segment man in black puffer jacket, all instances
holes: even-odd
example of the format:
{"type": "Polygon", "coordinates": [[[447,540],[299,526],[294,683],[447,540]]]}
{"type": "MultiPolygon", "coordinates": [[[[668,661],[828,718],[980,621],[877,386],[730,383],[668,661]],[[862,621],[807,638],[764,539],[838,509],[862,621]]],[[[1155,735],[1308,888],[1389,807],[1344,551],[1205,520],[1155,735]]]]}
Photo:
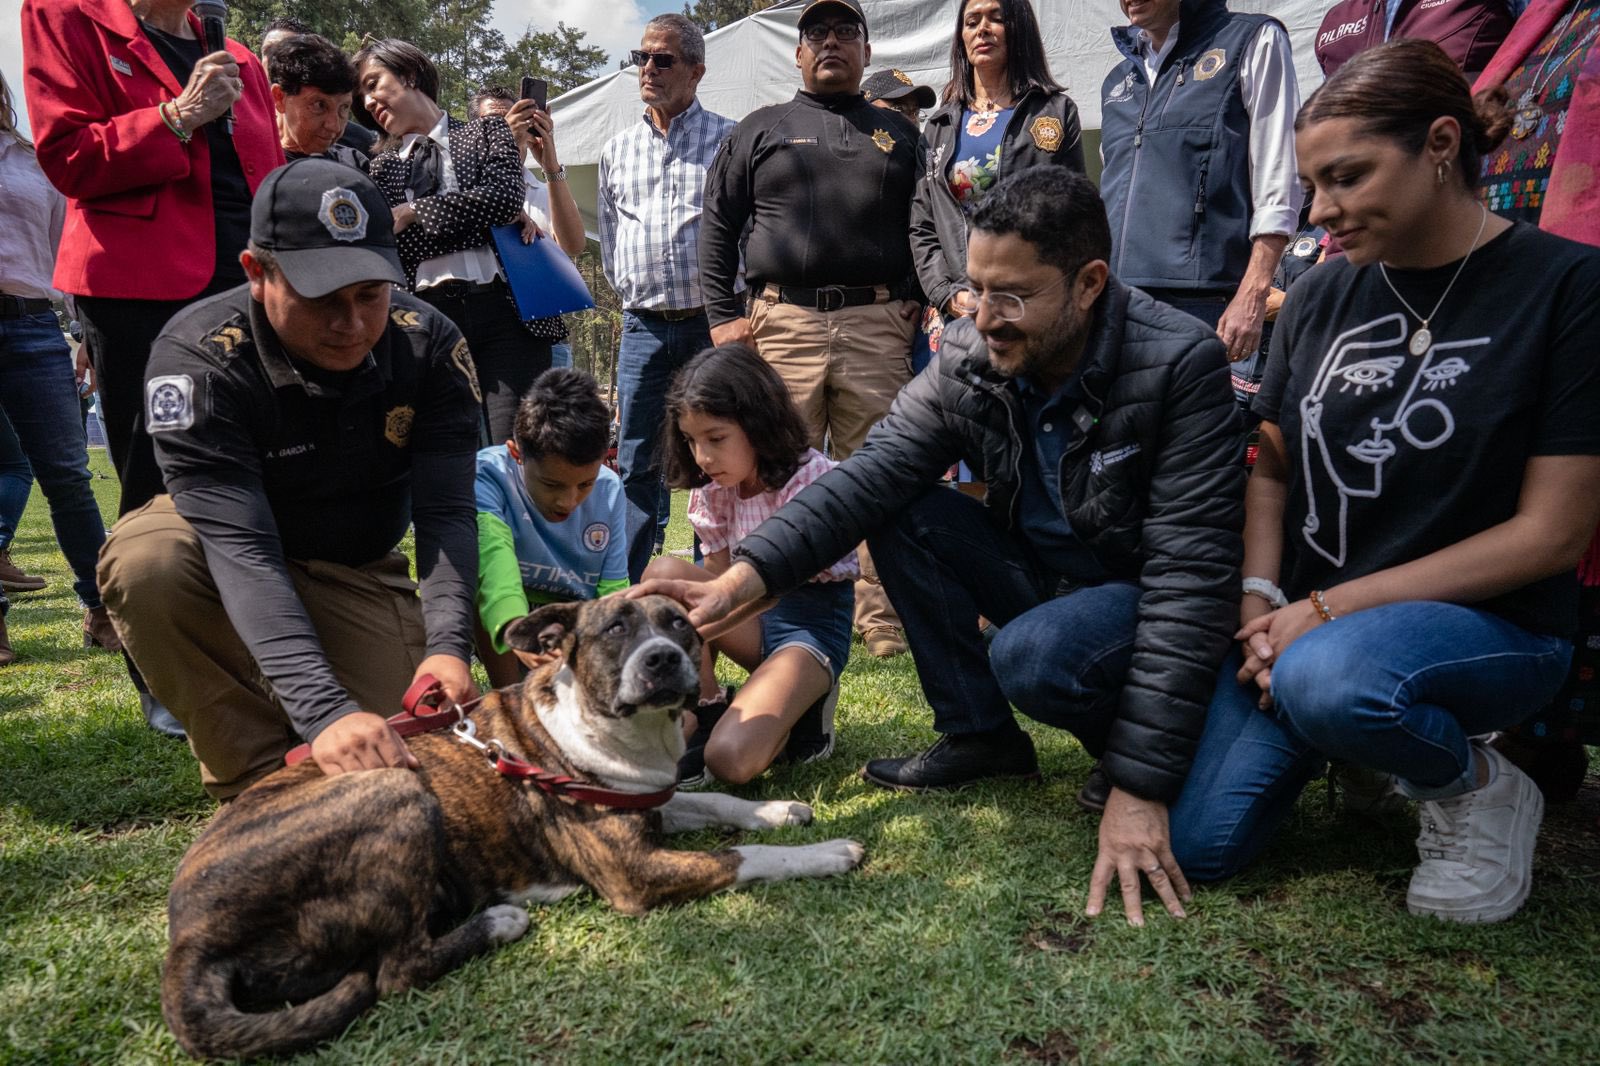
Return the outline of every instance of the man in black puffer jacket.
{"type": "Polygon", "coordinates": [[[1243,513],[1242,439],[1223,345],[1203,324],[1109,277],[1110,236],[1102,200],[1088,179],[1060,167],[1038,167],[999,182],[975,213],[967,263],[971,287],[955,297],[968,315],[947,326],[936,362],[906,386],[861,450],[799,494],[734,549],[734,566],[711,583],[649,583],[637,592],[664,591],[687,602],[698,626],[746,615],[763,596],[784,594],[830,564],[866,533],[891,600],[902,618],[941,740],[919,756],[871,761],[863,776],[882,786],[915,790],[958,787],[984,777],[1037,777],[1035,750],[1009,709],[1072,731],[1101,762],[1111,783],[1088,910],[1098,912],[1112,875],[1120,879],[1130,920],[1139,921],[1139,874],[1145,874],[1175,915],[1188,888],[1169,848],[1166,809],[1184,785],[1223,657],[1238,623],[1243,513]],[[937,484],[941,474],[960,458],[989,486],[983,503],[937,484]],[[978,631],[979,613],[1004,626],[987,655],[978,631]]]}

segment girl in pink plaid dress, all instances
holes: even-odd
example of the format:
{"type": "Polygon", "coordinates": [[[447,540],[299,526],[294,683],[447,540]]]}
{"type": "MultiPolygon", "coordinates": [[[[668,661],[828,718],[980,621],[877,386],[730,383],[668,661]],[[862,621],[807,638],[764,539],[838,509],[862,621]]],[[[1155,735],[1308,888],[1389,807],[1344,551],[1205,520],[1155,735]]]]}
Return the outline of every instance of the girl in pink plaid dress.
{"type": "MultiPolygon", "coordinates": [[[[758,617],[706,643],[701,699],[697,713],[687,718],[688,748],[680,763],[680,787],[694,787],[712,778],[734,784],[746,783],[776,762],[810,762],[829,756],[833,747],[833,714],[839,677],[848,658],[857,563],[853,551],[758,617]],[[724,688],[715,679],[714,664],[720,653],[751,673],[741,689],[724,688]]],[[[668,485],[691,489],[688,514],[705,554],[703,567],[663,555],[650,563],[644,579],[708,580],[728,569],[732,547],[796,494],[836,464],[807,445],[807,431],[780,376],[752,350],[739,344],[703,350],[679,373],[669,393],[662,451],[668,485]]]]}

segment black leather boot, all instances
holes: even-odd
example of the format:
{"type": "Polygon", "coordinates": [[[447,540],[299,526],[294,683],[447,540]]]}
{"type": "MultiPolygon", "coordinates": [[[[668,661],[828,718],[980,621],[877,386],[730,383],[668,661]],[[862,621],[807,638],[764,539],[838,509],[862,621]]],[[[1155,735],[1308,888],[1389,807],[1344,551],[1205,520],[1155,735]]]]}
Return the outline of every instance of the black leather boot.
{"type": "Polygon", "coordinates": [[[982,733],[945,735],[924,752],[908,757],[873,760],[863,769],[862,776],[866,781],[888,788],[907,791],[922,791],[958,789],[986,779],[1003,778],[1040,779],[1034,745],[1029,735],[1014,725],[982,733]]]}

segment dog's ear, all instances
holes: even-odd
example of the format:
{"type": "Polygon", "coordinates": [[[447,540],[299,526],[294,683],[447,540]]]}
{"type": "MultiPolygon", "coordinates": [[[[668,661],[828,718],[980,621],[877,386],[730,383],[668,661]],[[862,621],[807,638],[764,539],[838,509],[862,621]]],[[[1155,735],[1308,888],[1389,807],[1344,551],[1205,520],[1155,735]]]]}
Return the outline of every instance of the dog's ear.
{"type": "Polygon", "coordinates": [[[576,602],[546,604],[509,625],[504,632],[504,638],[508,646],[514,650],[536,653],[558,651],[566,636],[575,629],[580,604],[576,602]]]}

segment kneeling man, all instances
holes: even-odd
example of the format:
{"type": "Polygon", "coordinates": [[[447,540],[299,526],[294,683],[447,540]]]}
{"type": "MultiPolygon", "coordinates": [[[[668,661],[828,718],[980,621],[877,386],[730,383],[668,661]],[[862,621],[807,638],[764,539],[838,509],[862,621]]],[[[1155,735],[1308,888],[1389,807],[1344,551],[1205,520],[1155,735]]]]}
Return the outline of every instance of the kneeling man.
{"type": "Polygon", "coordinates": [[[174,317],[156,342],[147,371],[145,421],[169,492],[119,521],[101,555],[98,575],[111,616],[150,688],[185,726],[210,794],[225,800],[281,765],[284,754],[304,739],[324,772],[416,764],[387,723],[415,675],[434,673],[457,701],[474,694],[469,672],[477,550],[473,485],[480,407],[470,355],[456,328],[426,304],[390,289],[404,281],[386,200],[366,175],[330,160],[307,157],[270,173],[254,198],[245,285],[189,307],[174,317]],[[414,522],[421,599],[396,545],[414,522]]]}
{"type": "Polygon", "coordinates": [[[973,215],[967,266],[970,285],[955,301],[967,314],[947,327],[935,363],[905,387],[862,449],[798,496],[738,545],[734,566],[713,582],[681,587],[646,584],[640,592],[666,591],[690,603],[696,624],[707,625],[795,587],[865,534],[905,629],[941,740],[915,757],[871,761],[862,774],[874,784],[910,790],[958,788],[983,777],[1037,777],[1034,746],[1012,717],[1011,704],[1039,721],[1071,730],[1101,761],[1110,784],[1088,909],[1097,914],[1112,876],[1119,878],[1129,919],[1140,922],[1139,875],[1146,875],[1175,915],[1189,891],[1170,849],[1166,810],[1182,789],[1237,616],[1242,548],[1242,443],[1224,349],[1211,329],[1109,276],[1110,235],[1103,204],[1091,182],[1060,167],[1021,172],[993,188],[973,215]],[[938,485],[940,475],[960,459],[989,487],[983,502],[938,485]],[[1004,627],[987,653],[978,628],[980,614],[1004,627]]]}

